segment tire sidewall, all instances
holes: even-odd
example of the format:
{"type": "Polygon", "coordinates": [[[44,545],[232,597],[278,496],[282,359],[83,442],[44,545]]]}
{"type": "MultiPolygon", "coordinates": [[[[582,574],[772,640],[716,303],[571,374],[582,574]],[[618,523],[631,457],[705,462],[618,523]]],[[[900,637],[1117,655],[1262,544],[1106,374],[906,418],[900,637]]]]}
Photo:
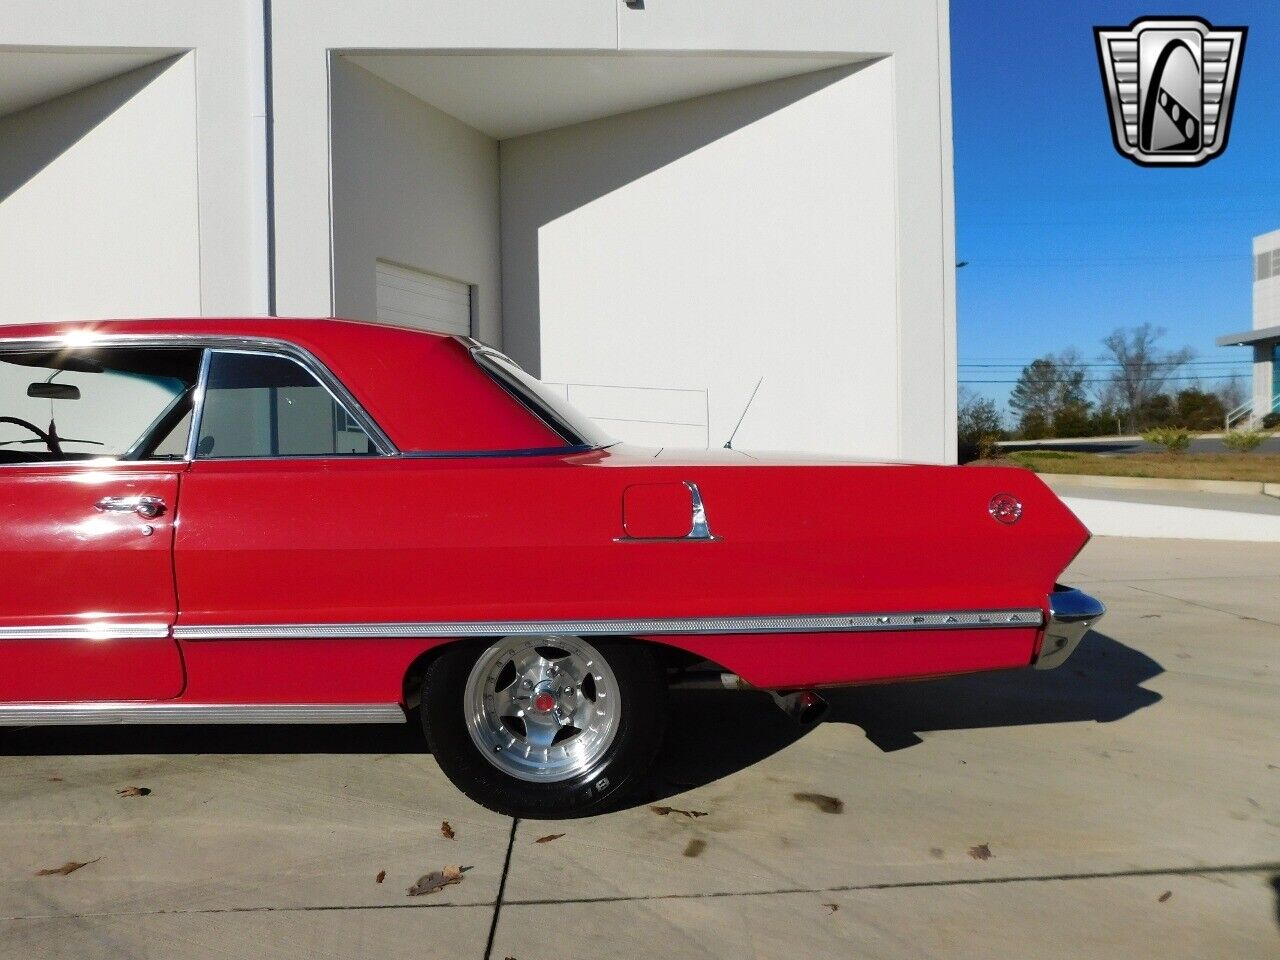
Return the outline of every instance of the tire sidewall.
{"type": "Polygon", "coordinates": [[[613,671],[620,705],[617,731],[607,750],[587,772],[557,783],[534,783],[505,774],[481,753],[468,730],[464,698],[470,672],[490,643],[460,643],[443,651],[430,665],[423,680],[421,715],[425,735],[443,772],[471,799],[500,813],[527,818],[566,818],[602,812],[624,795],[648,769],[660,743],[665,713],[665,683],[651,651],[638,641],[607,640],[591,642],[613,671]]]}

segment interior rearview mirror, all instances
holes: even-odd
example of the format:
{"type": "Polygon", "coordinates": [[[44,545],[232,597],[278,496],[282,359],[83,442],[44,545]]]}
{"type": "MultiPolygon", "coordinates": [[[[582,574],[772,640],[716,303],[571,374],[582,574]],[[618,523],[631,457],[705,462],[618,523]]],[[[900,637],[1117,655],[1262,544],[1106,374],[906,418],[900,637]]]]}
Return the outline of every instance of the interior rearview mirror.
{"type": "Polygon", "coordinates": [[[38,382],[29,384],[26,395],[31,398],[57,400],[78,400],[82,397],[79,389],[76,385],[50,382],[38,382]]]}

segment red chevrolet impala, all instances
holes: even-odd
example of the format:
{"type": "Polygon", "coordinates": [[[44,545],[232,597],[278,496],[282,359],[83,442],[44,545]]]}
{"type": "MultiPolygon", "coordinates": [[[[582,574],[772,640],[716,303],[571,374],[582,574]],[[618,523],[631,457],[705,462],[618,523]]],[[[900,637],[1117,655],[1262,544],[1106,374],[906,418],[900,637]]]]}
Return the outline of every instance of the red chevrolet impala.
{"type": "Polygon", "coordinates": [[[821,711],[813,688],[1062,663],[1103,610],[1095,600],[1055,583],[1089,534],[1043,483],[1025,470],[754,458],[734,452],[667,452],[619,446],[501,353],[465,339],[337,320],[197,319],[4,327],[0,345],[0,724],[405,722],[415,707],[443,772],[477,802],[517,816],[561,816],[596,811],[639,780],[661,739],[666,684],[708,682],[768,690],[801,721],[821,711]]]}

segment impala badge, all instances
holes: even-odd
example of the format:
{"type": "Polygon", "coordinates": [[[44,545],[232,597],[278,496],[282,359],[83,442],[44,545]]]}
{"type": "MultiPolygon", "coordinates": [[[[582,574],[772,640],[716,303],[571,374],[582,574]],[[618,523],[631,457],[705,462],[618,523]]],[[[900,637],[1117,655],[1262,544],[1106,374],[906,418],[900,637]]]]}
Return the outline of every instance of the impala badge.
{"type": "Polygon", "coordinates": [[[989,503],[988,510],[993,519],[1005,525],[1012,525],[1020,519],[1022,514],[1022,504],[1018,499],[1008,493],[1000,493],[992,497],[989,503]]]}
{"type": "Polygon", "coordinates": [[[1120,154],[1143,166],[1195,166],[1206,162],[1225,150],[1247,27],[1213,27],[1203,19],[1187,17],[1149,17],[1134,21],[1129,27],[1096,27],[1094,31],[1105,94],[1110,112],[1113,142],[1120,154]]]}

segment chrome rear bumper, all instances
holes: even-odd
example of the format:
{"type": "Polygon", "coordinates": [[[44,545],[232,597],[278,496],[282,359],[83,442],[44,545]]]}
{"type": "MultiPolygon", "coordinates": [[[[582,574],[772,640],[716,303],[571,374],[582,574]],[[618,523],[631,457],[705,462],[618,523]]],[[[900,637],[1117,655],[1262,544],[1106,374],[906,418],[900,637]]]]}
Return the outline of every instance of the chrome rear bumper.
{"type": "Polygon", "coordinates": [[[1033,663],[1036,669],[1052,669],[1058,667],[1068,659],[1088,631],[1105,613],[1105,607],[1100,601],[1077,589],[1058,585],[1049,596],[1050,613],[1039,655],[1033,663]]]}

